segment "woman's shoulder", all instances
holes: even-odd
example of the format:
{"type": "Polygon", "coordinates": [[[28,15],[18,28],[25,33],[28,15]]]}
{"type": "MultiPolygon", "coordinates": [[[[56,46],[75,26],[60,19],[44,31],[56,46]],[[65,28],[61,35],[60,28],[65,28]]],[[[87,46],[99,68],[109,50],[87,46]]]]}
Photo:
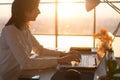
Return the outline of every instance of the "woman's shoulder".
{"type": "Polygon", "coordinates": [[[14,31],[18,29],[14,26],[16,25],[8,25],[4,27],[3,30],[8,31],[14,31]]]}
{"type": "Polygon", "coordinates": [[[15,30],[16,29],[15,25],[8,25],[6,26],[2,29],[9,30],[7,29],[11,30],[15,30]]]}
{"type": "Polygon", "coordinates": [[[5,26],[2,30],[2,32],[8,33],[12,32],[16,32],[17,31],[17,27],[16,29],[15,25],[9,25],[5,26]]]}

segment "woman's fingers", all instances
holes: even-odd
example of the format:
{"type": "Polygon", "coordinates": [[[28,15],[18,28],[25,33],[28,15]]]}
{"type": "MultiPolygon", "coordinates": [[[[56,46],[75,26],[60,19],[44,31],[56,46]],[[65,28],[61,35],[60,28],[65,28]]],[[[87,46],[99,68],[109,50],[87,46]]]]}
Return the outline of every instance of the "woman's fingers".
{"type": "Polygon", "coordinates": [[[77,54],[70,54],[68,58],[70,58],[70,61],[73,61],[80,62],[80,58],[81,59],[79,55],[77,54]]]}
{"type": "Polygon", "coordinates": [[[70,63],[71,61],[75,61],[79,63],[81,58],[81,56],[79,52],[78,51],[76,52],[72,52],[74,51],[70,52],[65,56],[59,58],[60,63],[70,63]]]}
{"type": "Polygon", "coordinates": [[[73,54],[74,54],[78,56],[80,59],[81,57],[81,53],[78,51],[73,50],[68,53],[73,54]]]}

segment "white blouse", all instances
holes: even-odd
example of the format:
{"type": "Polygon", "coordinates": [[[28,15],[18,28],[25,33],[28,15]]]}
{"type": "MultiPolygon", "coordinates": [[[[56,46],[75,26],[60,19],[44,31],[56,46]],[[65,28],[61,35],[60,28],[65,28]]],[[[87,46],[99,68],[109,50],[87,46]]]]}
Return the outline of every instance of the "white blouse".
{"type": "Polygon", "coordinates": [[[61,54],[60,53],[59,51],[51,50],[45,48],[41,45],[39,43],[34,37],[29,30],[29,29],[24,30],[20,30],[18,29],[13,25],[8,25],[10,26],[5,26],[2,30],[2,31],[0,39],[0,75],[1,75],[13,69],[17,66],[20,66],[20,69],[43,69],[47,68],[54,67],[57,65],[57,59],[55,58],[30,58],[30,55],[32,50],[37,54],[40,56],[52,56],[57,57],[61,54]]]}

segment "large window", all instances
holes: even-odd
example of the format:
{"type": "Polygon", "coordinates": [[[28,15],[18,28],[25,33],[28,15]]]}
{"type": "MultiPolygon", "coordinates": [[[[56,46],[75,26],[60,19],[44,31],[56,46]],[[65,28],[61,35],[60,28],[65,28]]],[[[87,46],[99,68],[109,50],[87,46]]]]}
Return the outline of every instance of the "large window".
{"type": "MultiPolygon", "coordinates": [[[[117,26],[120,21],[120,14],[117,12],[106,3],[104,3],[104,0],[101,0],[101,3],[94,9],[88,12],[86,10],[85,4],[85,0],[41,0],[39,7],[41,13],[37,18],[35,22],[31,22],[31,31],[34,35],[44,47],[51,48],[57,48],[67,50],[71,47],[94,47],[96,46],[95,42],[92,36],[95,32],[98,32],[102,27],[106,28],[109,32],[113,33],[117,26]]],[[[0,18],[1,19],[0,24],[0,29],[1,31],[3,27],[10,17],[11,13],[11,3],[14,1],[12,0],[1,0],[0,5],[0,9],[1,13],[0,18]]],[[[120,8],[120,0],[108,0],[110,1],[119,8],[120,8]]],[[[120,48],[120,45],[116,43],[120,42],[119,41],[120,30],[119,29],[117,35],[118,37],[114,40],[116,41],[115,43],[114,45],[118,47],[119,46],[120,48]]],[[[120,49],[119,50],[116,51],[119,51],[120,49]]]]}
{"type": "Polygon", "coordinates": [[[55,1],[47,2],[41,1],[40,8],[41,13],[38,17],[36,21],[37,22],[33,22],[31,28],[32,28],[31,30],[33,34],[36,34],[37,40],[39,35],[39,40],[43,39],[43,34],[45,39],[43,45],[46,45],[47,47],[51,47],[52,44],[54,49],[55,47],[60,48],[66,48],[68,49],[73,46],[86,47],[92,47],[94,46],[93,41],[93,37],[90,36],[93,35],[94,31],[94,10],[90,11],[92,12],[87,12],[85,8],[85,1],[81,1],[77,0],[73,2],[68,2],[69,0],[65,2],[59,0],[57,4],[56,5],[55,1]],[[49,40],[47,37],[51,37],[49,40]],[[40,35],[42,35],[41,37],[40,39],[40,35]],[[46,35],[46,38],[45,37],[46,35]]]}

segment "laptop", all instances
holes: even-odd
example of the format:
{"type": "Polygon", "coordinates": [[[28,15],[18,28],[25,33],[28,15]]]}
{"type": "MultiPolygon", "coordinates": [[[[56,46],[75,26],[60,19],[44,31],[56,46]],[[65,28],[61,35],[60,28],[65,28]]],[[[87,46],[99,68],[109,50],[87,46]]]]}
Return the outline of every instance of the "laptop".
{"type": "Polygon", "coordinates": [[[75,50],[81,53],[81,58],[82,56],[80,63],[75,65],[76,66],[72,66],[70,63],[64,64],[59,64],[59,70],[75,69],[79,70],[81,72],[93,72],[94,73],[99,66],[102,61],[102,60],[104,56],[102,56],[98,55],[96,49],[86,48],[75,47],[71,47],[70,50],[70,51],[75,50]]]}

